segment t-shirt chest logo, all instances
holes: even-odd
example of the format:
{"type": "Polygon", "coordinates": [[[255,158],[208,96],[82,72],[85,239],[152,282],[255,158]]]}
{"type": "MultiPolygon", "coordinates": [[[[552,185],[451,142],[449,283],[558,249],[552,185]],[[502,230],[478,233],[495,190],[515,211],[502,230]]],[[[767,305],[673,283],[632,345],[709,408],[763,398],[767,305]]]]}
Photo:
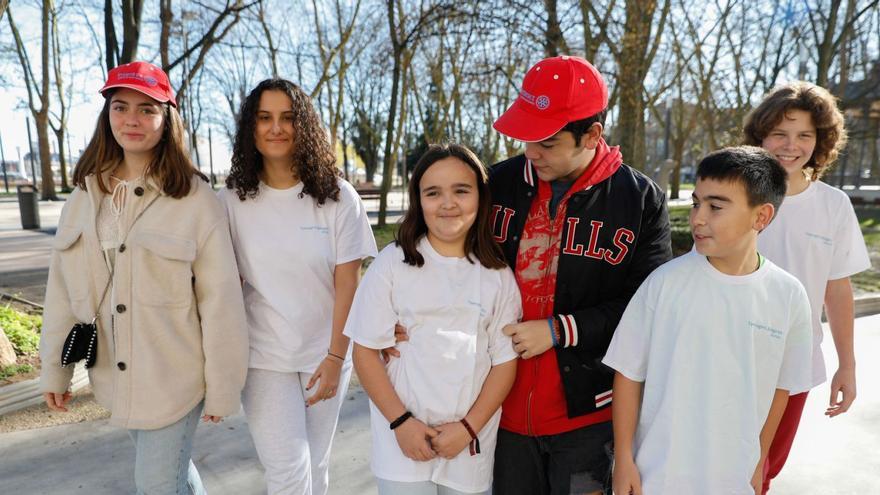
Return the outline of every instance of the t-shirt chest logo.
{"type": "Polygon", "coordinates": [[[580,256],[605,261],[612,265],[616,265],[622,262],[635,240],[635,236],[632,230],[622,227],[617,229],[612,240],[613,247],[598,247],[598,241],[604,222],[597,220],[590,221],[588,246],[575,241],[579,230],[583,231],[586,226],[579,226],[581,219],[576,217],[568,217],[567,222],[567,230],[562,251],[563,255],[580,256]]]}

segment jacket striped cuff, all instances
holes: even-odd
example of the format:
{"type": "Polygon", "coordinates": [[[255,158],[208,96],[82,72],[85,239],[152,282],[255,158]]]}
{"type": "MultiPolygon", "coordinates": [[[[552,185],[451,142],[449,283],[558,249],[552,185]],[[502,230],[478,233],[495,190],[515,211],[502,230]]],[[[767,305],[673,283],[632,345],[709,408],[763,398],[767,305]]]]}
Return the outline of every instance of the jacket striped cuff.
{"type": "Polygon", "coordinates": [[[558,315],[555,317],[559,320],[560,335],[561,339],[560,340],[559,346],[564,348],[576,346],[578,343],[578,333],[576,321],[573,315],[558,315]]]}

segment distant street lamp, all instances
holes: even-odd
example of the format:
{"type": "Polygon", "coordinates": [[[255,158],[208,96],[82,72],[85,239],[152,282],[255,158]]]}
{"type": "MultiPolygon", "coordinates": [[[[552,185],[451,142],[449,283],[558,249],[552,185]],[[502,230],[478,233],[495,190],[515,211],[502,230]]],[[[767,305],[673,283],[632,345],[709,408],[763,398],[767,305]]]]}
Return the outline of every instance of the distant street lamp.
{"type": "Polygon", "coordinates": [[[670,152],[671,128],[672,123],[671,118],[671,111],[673,104],[673,100],[671,95],[667,97],[665,104],[665,126],[664,149],[664,159],[671,159],[670,152]]]}
{"type": "Polygon", "coordinates": [[[6,193],[9,193],[9,185],[8,180],[7,167],[5,159],[5,154],[2,141],[2,136],[0,136],[0,164],[2,164],[3,177],[5,189],[6,193]]]}
{"type": "Polygon", "coordinates": [[[215,187],[216,183],[214,172],[213,163],[213,152],[212,139],[212,135],[211,126],[208,129],[209,153],[209,159],[210,183],[213,189],[215,187]]]}
{"type": "Polygon", "coordinates": [[[34,153],[32,143],[32,139],[31,134],[29,117],[26,117],[26,121],[28,140],[31,167],[32,171],[32,182],[35,188],[38,187],[36,181],[35,167],[34,158],[34,153]]]}

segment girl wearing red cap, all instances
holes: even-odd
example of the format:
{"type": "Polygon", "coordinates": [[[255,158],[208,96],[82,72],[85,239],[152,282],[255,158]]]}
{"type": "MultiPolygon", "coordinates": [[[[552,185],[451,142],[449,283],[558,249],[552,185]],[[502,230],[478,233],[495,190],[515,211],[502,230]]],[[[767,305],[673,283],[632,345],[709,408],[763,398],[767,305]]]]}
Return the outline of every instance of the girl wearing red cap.
{"type": "Polygon", "coordinates": [[[242,103],[227,188],[219,193],[228,213],[238,267],[242,275],[250,344],[249,368],[242,403],[270,494],[318,495],[327,493],[330,448],[352,367],[349,355],[349,340],[342,332],[358,281],[362,258],[376,255],[376,246],[364,206],[353,187],[340,177],[335,156],[309,96],[299,87],[283,79],[269,79],[258,84],[242,103]]]}
{"type": "Polygon", "coordinates": [[[75,189],[64,206],[52,250],[40,347],[42,363],[40,387],[49,409],[66,412],[73,366],[62,366],[64,342],[74,325],[95,322],[97,330],[95,363],[88,362],[90,381],[97,400],[111,411],[110,423],[127,429],[136,446],[135,481],[137,493],[205,493],[190,456],[193,438],[199,418],[216,422],[238,410],[240,391],[244,383],[247,359],[244,311],[237,270],[227,262],[234,256],[226,217],[210,186],[189,160],[184,145],[184,128],[165,72],[146,62],[135,62],[112,69],[101,92],[106,99],[93,136],[74,170],[75,189]]]}

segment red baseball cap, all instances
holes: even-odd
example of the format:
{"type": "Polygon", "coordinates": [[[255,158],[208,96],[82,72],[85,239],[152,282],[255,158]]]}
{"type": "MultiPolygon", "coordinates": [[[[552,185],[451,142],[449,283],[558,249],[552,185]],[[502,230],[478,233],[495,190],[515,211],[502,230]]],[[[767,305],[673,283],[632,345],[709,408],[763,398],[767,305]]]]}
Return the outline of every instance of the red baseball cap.
{"type": "Polygon", "coordinates": [[[106,97],[105,92],[113,88],[127,88],[138,91],[162,103],[168,103],[177,108],[177,106],[168,77],[162,69],[148,62],[136,61],[113,68],[109,72],[107,81],[99,92],[106,97]]]}
{"type": "Polygon", "coordinates": [[[606,84],[597,69],[583,58],[571,56],[559,56],[542,60],[529,69],[525,76],[519,96],[509,108],[494,122],[493,127],[500,133],[517,140],[527,142],[538,142],[549,138],[558,132],[568,123],[590,117],[606,109],[608,104],[608,92],[606,84]]]}

